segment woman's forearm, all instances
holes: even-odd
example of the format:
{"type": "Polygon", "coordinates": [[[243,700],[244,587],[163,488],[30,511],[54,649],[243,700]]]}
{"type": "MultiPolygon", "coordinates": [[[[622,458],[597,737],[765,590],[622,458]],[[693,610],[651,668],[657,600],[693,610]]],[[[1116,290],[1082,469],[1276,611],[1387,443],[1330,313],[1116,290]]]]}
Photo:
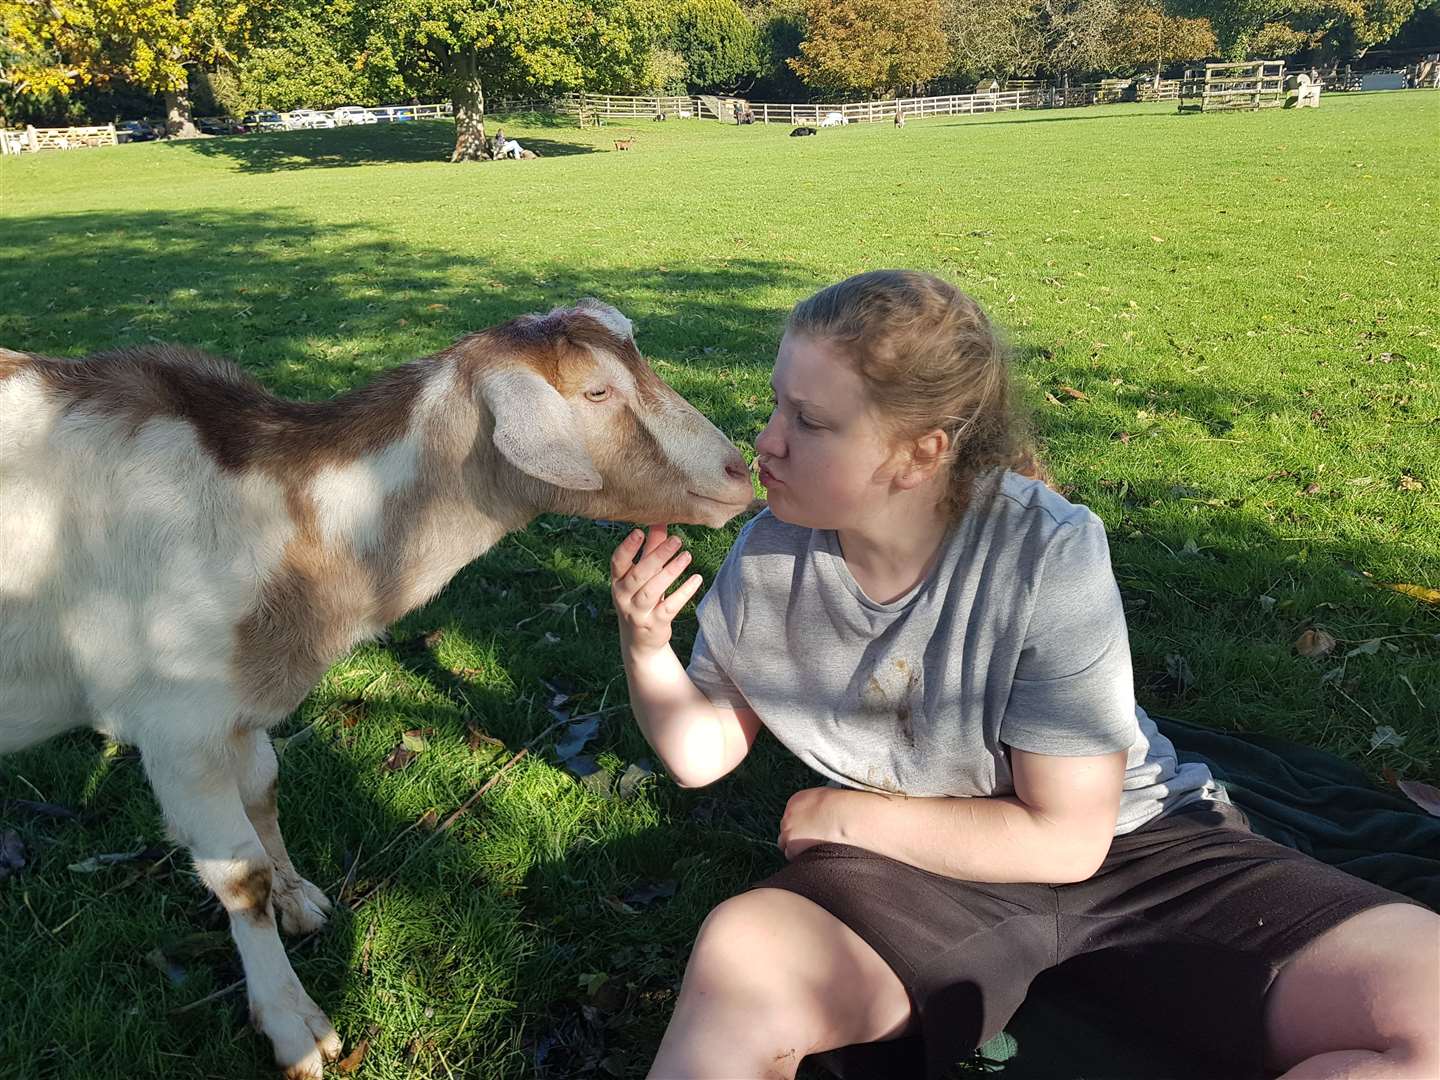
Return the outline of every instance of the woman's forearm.
{"type": "Polygon", "coordinates": [[[1046,818],[1014,796],[960,798],[908,798],[857,791],[835,792],[849,804],[840,815],[842,841],[947,876],[969,881],[1060,884],[1085,880],[1099,867],[1109,849],[1113,822],[1106,831],[1093,822],[1070,822],[1046,818]]]}
{"type": "Polygon", "coordinates": [[[748,751],[748,744],[737,747],[729,725],[724,722],[726,714],[712,704],[693,683],[672,648],[668,644],[660,649],[645,651],[622,649],[632,709],[643,734],[673,779],[683,787],[700,787],[716,781],[733,769],[748,751]]]}

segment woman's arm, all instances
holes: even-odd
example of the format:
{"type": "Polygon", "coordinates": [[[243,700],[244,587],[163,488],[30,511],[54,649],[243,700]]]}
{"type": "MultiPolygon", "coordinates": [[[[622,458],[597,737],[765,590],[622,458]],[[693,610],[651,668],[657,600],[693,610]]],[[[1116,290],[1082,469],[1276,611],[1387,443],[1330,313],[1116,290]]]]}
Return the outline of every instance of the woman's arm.
{"type": "Polygon", "coordinates": [[[750,708],[713,705],[691,680],[669,643],[673,618],[700,586],[700,575],[693,575],[667,598],[665,592],[690,562],[677,537],[666,537],[664,526],[653,526],[645,538],[637,529],[618,546],[612,558],[612,595],[620,621],[622,654],[632,710],[643,733],[673,779],[683,787],[702,787],[714,782],[732,771],[748,753],[762,723],[750,708]]]}
{"type": "Polygon", "coordinates": [[[841,789],[816,788],[798,792],[787,805],[779,842],[788,859],[814,844],[827,841],[850,844],[950,877],[969,881],[1061,884],[1086,880],[1100,866],[1110,846],[1118,816],[1127,752],[1069,758],[1010,749],[1015,795],[967,798],[909,798],[841,789]]]}

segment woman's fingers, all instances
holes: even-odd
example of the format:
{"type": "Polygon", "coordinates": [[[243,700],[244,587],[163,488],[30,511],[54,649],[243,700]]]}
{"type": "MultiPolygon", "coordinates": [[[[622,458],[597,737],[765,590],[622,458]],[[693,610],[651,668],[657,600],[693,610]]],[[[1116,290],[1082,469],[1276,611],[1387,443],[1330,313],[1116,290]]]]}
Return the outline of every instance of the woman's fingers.
{"type": "Polygon", "coordinates": [[[690,553],[682,551],[655,572],[634,595],[635,604],[645,610],[656,607],[663,598],[666,591],[686,568],[691,560],[690,553]]]}
{"type": "Polygon", "coordinates": [[[651,524],[647,530],[642,558],[650,555],[658,547],[668,539],[672,539],[668,535],[668,524],[651,524]]]}
{"type": "Polygon", "coordinates": [[[672,620],[697,592],[703,582],[700,574],[694,574],[668,596],[657,608],[666,617],[672,620]]]}
{"type": "Polygon", "coordinates": [[[638,529],[631,532],[616,548],[612,555],[610,567],[613,581],[617,582],[626,577],[633,567],[636,555],[640,550],[645,534],[638,529]]]}

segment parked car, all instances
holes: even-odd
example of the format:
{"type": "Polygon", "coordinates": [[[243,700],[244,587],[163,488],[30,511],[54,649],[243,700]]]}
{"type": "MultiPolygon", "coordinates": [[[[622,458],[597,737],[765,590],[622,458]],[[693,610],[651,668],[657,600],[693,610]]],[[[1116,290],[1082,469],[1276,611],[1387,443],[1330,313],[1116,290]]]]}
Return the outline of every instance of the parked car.
{"type": "Polygon", "coordinates": [[[408,108],[398,107],[379,107],[370,111],[379,122],[405,122],[413,119],[413,115],[408,108]]]}
{"type": "Polygon", "coordinates": [[[250,132],[265,131],[277,131],[285,129],[285,122],[278,113],[272,110],[255,110],[245,114],[242,121],[245,130],[250,132]]]}
{"type": "Polygon", "coordinates": [[[377,119],[370,110],[359,106],[350,105],[337,108],[332,113],[336,126],[363,125],[372,125],[378,123],[377,119]]]}
{"type": "Polygon", "coordinates": [[[245,129],[242,123],[230,117],[197,117],[194,122],[197,128],[201,133],[211,135],[228,135],[243,132],[245,129]]]}
{"type": "Polygon", "coordinates": [[[294,109],[286,114],[286,126],[291,129],[317,129],[334,128],[337,124],[329,115],[309,109],[294,109]]]}
{"type": "Polygon", "coordinates": [[[121,142],[139,142],[155,140],[159,137],[160,132],[154,127],[144,121],[132,120],[115,125],[117,136],[121,142]]]}

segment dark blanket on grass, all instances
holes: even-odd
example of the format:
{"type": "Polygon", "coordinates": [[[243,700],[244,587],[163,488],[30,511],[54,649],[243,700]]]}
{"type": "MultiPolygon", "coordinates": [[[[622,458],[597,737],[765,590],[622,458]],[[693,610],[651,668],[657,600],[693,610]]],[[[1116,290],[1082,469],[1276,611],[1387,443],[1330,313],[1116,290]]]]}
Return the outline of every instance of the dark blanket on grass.
{"type": "MultiPolygon", "coordinates": [[[[1228,734],[1186,722],[1154,717],[1160,731],[1172,741],[1182,759],[1204,761],[1257,832],[1440,911],[1440,819],[1426,814],[1397,791],[1377,790],[1359,768],[1333,755],[1272,736],[1228,734]]],[[[974,1060],[957,1065],[956,1077],[986,1075],[1019,1080],[1232,1080],[1224,1058],[1208,1056],[1204,1044],[1167,1025],[1139,1024],[1121,1007],[1095,1000],[1088,981],[1073,982],[1063,966],[1040,977],[1006,1031],[983,1046],[974,1060]]],[[[1154,986],[1135,984],[1125,987],[1137,1003],[1164,993],[1163,972],[1154,986]]],[[[1213,990],[1219,1000],[1226,994],[1224,974],[1215,972],[1213,990]]],[[[1208,1033],[1216,1045],[1224,1043],[1224,1031],[1208,1033]]],[[[1173,1017],[1182,1030],[1185,1017],[1173,1017]]]]}

